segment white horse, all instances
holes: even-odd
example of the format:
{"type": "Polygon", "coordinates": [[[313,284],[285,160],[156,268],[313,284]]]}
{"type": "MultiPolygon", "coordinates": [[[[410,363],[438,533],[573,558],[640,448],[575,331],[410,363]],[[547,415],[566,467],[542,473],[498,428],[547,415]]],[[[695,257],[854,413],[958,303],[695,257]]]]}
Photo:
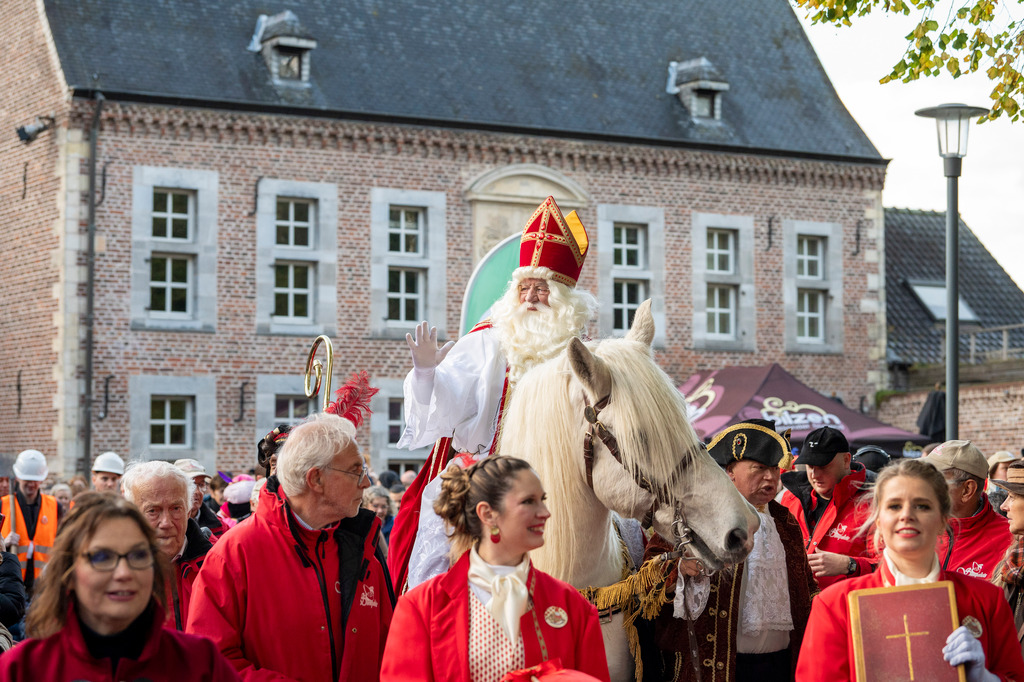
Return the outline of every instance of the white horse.
{"type": "MultiPolygon", "coordinates": [[[[503,422],[498,452],[527,460],[537,472],[547,493],[551,517],[546,527],[544,546],[530,553],[536,567],[578,588],[609,586],[623,579],[623,548],[613,523],[612,512],[641,521],[655,506],[654,527],[664,538],[678,542],[680,510],[691,533],[690,549],[711,571],[744,560],[757,527],[757,517],[719,466],[707,454],[687,419],[684,398],[654,361],[650,345],[655,331],[649,300],[639,308],[627,337],[586,344],[574,339],[562,355],[528,372],[517,384],[503,422]],[[599,411],[597,418],[613,439],[593,437],[593,459],[589,467],[584,456],[586,435],[592,428],[585,414],[593,406],[599,411]]],[[[634,680],[634,666],[620,615],[602,626],[612,681],[634,680]]]]}

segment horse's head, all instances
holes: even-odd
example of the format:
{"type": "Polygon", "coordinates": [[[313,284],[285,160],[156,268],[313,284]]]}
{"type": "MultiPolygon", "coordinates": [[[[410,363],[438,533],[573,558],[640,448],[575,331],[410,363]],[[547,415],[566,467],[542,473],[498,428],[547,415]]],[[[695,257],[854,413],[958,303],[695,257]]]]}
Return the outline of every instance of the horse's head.
{"type": "Polygon", "coordinates": [[[573,377],[569,393],[579,417],[576,421],[587,454],[564,453],[580,462],[583,477],[601,502],[620,514],[641,520],[652,511],[655,530],[668,540],[683,544],[713,571],[746,558],[759,520],[724,472],[708,455],[688,420],[684,399],[667,375],[655,364],[651,349],[654,327],[649,300],[638,309],[631,330],[624,339],[607,340],[590,347],[578,340],[571,341],[566,354],[573,377]]]}

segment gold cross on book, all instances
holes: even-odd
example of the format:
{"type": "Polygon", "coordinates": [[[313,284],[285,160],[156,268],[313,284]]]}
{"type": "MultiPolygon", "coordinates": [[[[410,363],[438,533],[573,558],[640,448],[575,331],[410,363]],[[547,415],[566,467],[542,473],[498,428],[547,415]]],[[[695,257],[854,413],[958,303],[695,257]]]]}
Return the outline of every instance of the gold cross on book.
{"type": "Polygon", "coordinates": [[[911,651],[911,642],[910,638],[913,636],[921,636],[928,635],[929,631],[914,632],[910,632],[907,620],[907,613],[903,614],[904,633],[891,635],[886,636],[886,639],[905,638],[906,644],[908,664],[910,680],[915,680],[914,673],[912,656],[911,651]]]}

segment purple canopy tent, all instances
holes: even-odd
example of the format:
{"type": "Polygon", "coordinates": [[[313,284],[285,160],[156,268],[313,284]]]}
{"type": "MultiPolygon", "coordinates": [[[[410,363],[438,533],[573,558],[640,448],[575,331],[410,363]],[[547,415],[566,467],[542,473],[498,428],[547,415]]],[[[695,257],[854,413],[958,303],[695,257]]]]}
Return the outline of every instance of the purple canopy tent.
{"type": "Polygon", "coordinates": [[[698,372],[685,381],[679,388],[687,400],[689,417],[699,436],[707,441],[727,426],[747,419],[756,418],[773,420],[779,433],[791,428],[791,442],[798,448],[808,433],[825,425],[841,430],[847,438],[853,452],[864,445],[877,445],[894,457],[919,457],[923,446],[929,442],[927,437],[884,424],[823,395],[796,379],[777,363],[765,366],[734,367],[698,372]]]}

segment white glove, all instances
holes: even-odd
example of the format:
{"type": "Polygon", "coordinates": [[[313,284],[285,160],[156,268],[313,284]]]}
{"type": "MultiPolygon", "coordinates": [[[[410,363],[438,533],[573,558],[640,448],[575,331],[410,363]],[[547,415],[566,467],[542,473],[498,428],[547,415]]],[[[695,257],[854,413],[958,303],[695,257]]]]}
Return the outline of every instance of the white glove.
{"type": "Polygon", "coordinates": [[[979,641],[965,626],[961,626],[950,634],[942,651],[944,659],[953,667],[964,663],[967,682],[999,682],[999,678],[985,668],[985,653],[979,641]]]}
{"type": "Polygon", "coordinates": [[[410,349],[414,367],[421,371],[431,371],[443,360],[454,345],[454,341],[449,341],[439,348],[437,344],[437,327],[428,327],[426,320],[417,325],[413,334],[406,334],[407,343],[410,349]]]}
{"type": "Polygon", "coordinates": [[[20,535],[13,531],[4,539],[4,543],[6,547],[17,547],[20,540],[20,535]]]}

